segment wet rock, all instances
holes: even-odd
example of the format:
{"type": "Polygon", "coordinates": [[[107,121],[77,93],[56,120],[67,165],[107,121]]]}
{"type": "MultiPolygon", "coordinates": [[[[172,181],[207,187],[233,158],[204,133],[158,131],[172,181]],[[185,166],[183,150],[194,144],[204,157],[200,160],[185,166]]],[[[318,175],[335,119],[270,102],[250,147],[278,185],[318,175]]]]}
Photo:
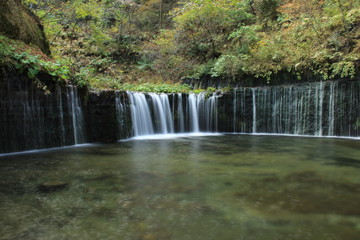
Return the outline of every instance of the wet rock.
{"type": "Polygon", "coordinates": [[[334,157],[331,159],[335,161],[328,163],[323,164],[325,165],[329,165],[340,166],[351,167],[360,168],[360,161],[356,159],[344,157],[334,157]]]}
{"type": "Polygon", "coordinates": [[[45,193],[53,192],[65,189],[68,185],[68,183],[60,181],[54,181],[52,182],[46,182],[41,184],[37,186],[38,191],[45,193]]]}
{"type": "Polygon", "coordinates": [[[270,220],[269,223],[273,225],[281,227],[281,226],[285,226],[291,224],[290,220],[284,219],[277,219],[273,220],[270,220]]]}
{"type": "Polygon", "coordinates": [[[231,182],[224,182],[224,185],[228,186],[232,186],[234,184],[231,182]]]}
{"type": "Polygon", "coordinates": [[[138,173],[133,176],[137,179],[152,180],[160,178],[158,176],[154,174],[149,172],[142,171],[138,173]]]}
{"type": "Polygon", "coordinates": [[[197,191],[197,190],[196,186],[188,186],[177,184],[173,185],[172,184],[169,188],[170,191],[173,192],[179,193],[190,194],[197,191]]]}
{"type": "Polygon", "coordinates": [[[234,194],[235,198],[237,198],[241,199],[245,198],[247,194],[242,192],[235,192],[234,194]]]}
{"type": "Polygon", "coordinates": [[[184,211],[200,214],[206,214],[215,213],[215,211],[211,206],[203,204],[204,203],[198,202],[191,202],[187,204],[182,206],[182,210],[186,210],[184,211]]]}
{"type": "Polygon", "coordinates": [[[219,90],[217,91],[215,91],[214,95],[219,98],[220,97],[224,96],[223,95],[223,92],[219,90]]]}
{"type": "Polygon", "coordinates": [[[106,181],[114,179],[116,176],[113,174],[101,174],[103,175],[89,176],[78,176],[75,178],[81,181],[84,182],[106,181]]]}

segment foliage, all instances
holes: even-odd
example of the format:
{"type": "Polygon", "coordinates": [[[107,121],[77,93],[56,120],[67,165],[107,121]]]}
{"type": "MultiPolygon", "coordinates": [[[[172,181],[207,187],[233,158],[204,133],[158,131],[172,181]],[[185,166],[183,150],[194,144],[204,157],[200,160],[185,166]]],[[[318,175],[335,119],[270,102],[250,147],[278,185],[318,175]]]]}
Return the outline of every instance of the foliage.
{"type": "Polygon", "coordinates": [[[266,79],[269,84],[273,76],[280,72],[290,72],[300,76],[305,72],[311,72],[316,75],[320,75],[324,79],[354,77],[357,73],[360,58],[359,51],[359,18],[360,4],[359,0],[346,1],[342,0],[332,1],[317,1],[313,0],[309,3],[301,0],[288,1],[282,0],[228,1],[190,0],[172,12],[175,23],[175,29],[165,32],[152,41],[153,51],[152,57],[153,65],[152,71],[159,72],[173,71],[173,67],[183,70],[178,73],[178,78],[187,77],[198,79],[211,76],[222,79],[230,79],[235,80],[247,75],[266,79]],[[171,64],[173,59],[179,59],[176,64],[171,64]]]}
{"type": "MultiPolygon", "coordinates": [[[[180,81],[185,78],[201,79],[208,78],[222,80],[242,81],[243,76],[259,78],[268,83],[274,83],[275,75],[279,73],[288,72],[299,77],[310,74],[317,75],[324,79],[353,78],[359,74],[360,58],[360,0],[214,0],[187,0],[182,2],[174,0],[127,0],[86,0],[22,0],[41,18],[52,49],[54,58],[66,63],[78,84],[87,85],[93,88],[126,89],[142,89],[146,91],[172,92],[171,87],[167,89],[162,84],[180,81]],[[143,86],[147,81],[150,85],[143,86]]],[[[24,65],[37,63],[37,59],[19,55],[19,60],[24,65]]],[[[37,69],[33,68],[29,74],[36,73],[37,69]]]]}
{"type": "Polygon", "coordinates": [[[278,17],[280,13],[279,14],[278,8],[280,5],[281,1],[279,0],[255,0],[253,4],[254,10],[255,8],[258,12],[258,20],[263,24],[266,26],[269,21],[273,21],[277,20],[278,17]]]}
{"type": "Polygon", "coordinates": [[[191,91],[192,91],[192,89],[189,85],[185,84],[159,84],[146,83],[138,85],[132,84],[126,84],[122,85],[121,90],[134,91],[145,92],[166,93],[187,93],[191,91]]]}
{"type": "Polygon", "coordinates": [[[25,73],[30,79],[35,79],[40,72],[44,72],[54,77],[60,81],[68,81],[70,77],[69,72],[69,68],[59,62],[55,62],[48,58],[38,49],[30,47],[19,41],[11,40],[4,36],[0,35],[0,64],[11,66],[13,66],[18,69],[20,73],[25,73]]]}

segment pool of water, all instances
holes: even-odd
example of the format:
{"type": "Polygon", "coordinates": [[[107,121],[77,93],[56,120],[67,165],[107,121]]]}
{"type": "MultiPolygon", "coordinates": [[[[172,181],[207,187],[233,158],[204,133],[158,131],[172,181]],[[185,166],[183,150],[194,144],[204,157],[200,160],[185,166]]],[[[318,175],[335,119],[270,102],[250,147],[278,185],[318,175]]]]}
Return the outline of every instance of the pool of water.
{"type": "Polygon", "coordinates": [[[360,239],[360,140],[275,136],[224,135],[220,136],[192,136],[170,139],[131,140],[107,145],[87,146],[0,157],[0,239],[53,240],[67,239],[162,240],[301,240],[356,240],[360,239]]]}

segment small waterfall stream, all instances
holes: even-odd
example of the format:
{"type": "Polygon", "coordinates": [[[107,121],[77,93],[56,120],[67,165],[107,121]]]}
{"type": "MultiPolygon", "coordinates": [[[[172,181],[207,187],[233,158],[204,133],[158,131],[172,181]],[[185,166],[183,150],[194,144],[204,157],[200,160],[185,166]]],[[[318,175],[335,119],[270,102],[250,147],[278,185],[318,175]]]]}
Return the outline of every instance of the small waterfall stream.
{"type": "MultiPolygon", "coordinates": [[[[256,89],[254,88],[250,89],[252,90],[252,98],[253,106],[252,104],[253,110],[253,120],[252,129],[252,133],[256,133],[257,127],[256,129],[257,124],[256,107],[257,106],[256,103],[256,89]]],[[[266,95],[265,93],[265,97],[266,99],[266,95]]]]}
{"type": "Polygon", "coordinates": [[[177,109],[178,127],[178,132],[182,133],[185,132],[185,127],[183,105],[183,98],[181,93],[178,93],[177,96],[177,109]]]}
{"type": "Polygon", "coordinates": [[[128,92],[128,95],[130,103],[131,116],[132,120],[134,136],[149,135],[151,135],[155,133],[152,119],[150,112],[150,110],[149,105],[145,97],[145,94],[141,93],[133,92],[128,92]]]}
{"type": "Polygon", "coordinates": [[[187,106],[189,118],[190,132],[196,132],[194,133],[200,132],[199,124],[198,109],[198,104],[197,97],[194,93],[190,93],[187,100],[187,106]]]}
{"type": "Polygon", "coordinates": [[[80,97],[79,99],[77,88],[71,86],[66,89],[68,90],[67,95],[68,107],[71,112],[72,120],[74,143],[77,144],[84,143],[85,141],[85,135],[84,122],[83,115],[80,103],[80,97]]]}
{"type": "Polygon", "coordinates": [[[174,125],[172,113],[169,102],[168,96],[165,94],[161,94],[159,95],[154,93],[150,93],[149,95],[151,99],[151,101],[153,105],[153,116],[155,128],[155,133],[159,133],[163,134],[174,133],[174,125]]]}

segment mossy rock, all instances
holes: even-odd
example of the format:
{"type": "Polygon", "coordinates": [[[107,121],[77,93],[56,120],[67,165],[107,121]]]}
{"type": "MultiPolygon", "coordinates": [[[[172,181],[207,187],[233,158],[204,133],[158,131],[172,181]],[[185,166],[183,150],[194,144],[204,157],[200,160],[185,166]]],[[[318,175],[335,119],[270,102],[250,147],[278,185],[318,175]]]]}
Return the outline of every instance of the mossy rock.
{"type": "Polygon", "coordinates": [[[50,51],[48,42],[43,31],[43,27],[40,22],[40,19],[30,11],[30,10],[23,6],[20,0],[0,0],[0,34],[9,37],[9,38],[21,40],[28,44],[34,45],[40,48],[45,54],[50,55],[50,51]]]}

